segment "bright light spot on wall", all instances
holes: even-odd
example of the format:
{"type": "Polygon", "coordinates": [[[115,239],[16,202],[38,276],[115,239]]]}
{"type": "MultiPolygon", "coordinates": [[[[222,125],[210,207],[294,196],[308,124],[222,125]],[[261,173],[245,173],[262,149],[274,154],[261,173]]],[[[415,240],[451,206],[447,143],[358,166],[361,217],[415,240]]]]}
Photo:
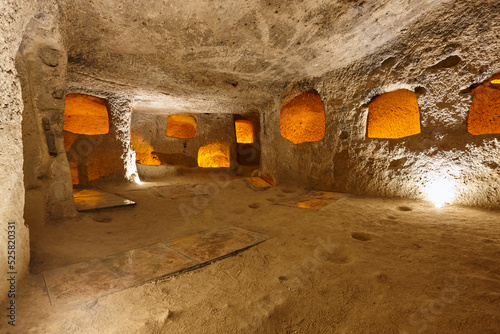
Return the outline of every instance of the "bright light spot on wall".
{"type": "Polygon", "coordinates": [[[444,204],[451,204],[455,198],[457,194],[457,190],[456,186],[455,181],[445,177],[441,177],[431,181],[422,188],[428,200],[432,202],[438,209],[444,206],[444,204]]]}
{"type": "Polygon", "coordinates": [[[491,83],[494,84],[500,84],[500,79],[494,79],[496,80],[492,80],[491,83]]]}

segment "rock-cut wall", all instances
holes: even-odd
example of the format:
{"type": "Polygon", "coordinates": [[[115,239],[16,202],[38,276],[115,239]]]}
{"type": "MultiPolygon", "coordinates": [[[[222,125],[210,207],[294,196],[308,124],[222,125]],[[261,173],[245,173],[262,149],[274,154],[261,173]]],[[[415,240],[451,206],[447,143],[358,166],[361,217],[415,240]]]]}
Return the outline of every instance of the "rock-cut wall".
{"type": "Polygon", "coordinates": [[[500,133],[475,135],[468,132],[467,123],[475,86],[486,81],[500,71],[500,35],[500,4],[495,1],[452,1],[439,7],[414,24],[398,32],[398,37],[369,55],[343,68],[319,77],[306,78],[290,84],[264,113],[262,158],[262,174],[272,176],[278,183],[299,184],[309,188],[340,191],[375,196],[390,196],[429,199],[433,197],[459,204],[500,209],[500,133]],[[420,117],[420,133],[395,139],[369,138],[367,131],[369,103],[382,93],[404,89],[416,92],[420,117]],[[324,104],[326,129],[324,138],[318,141],[294,144],[280,135],[280,110],[284,102],[297,94],[313,89],[318,92],[324,104]]]}
{"type": "MultiPolygon", "coordinates": [[[[15,230],[15,268],[17,283],[28,270],[29,260],[29,241],[28,228],[25,224],[23,215],[24,211],[25,193],[23,174],[22,116],[24,107],[22,98],[21,85],[16,68],[16,56],[22,40],[26,24],[38,13],[55,13],[55,4],[51,1],[37,1],[20,0],[16,1],[0,1],[0,46],[0,104],[0,225],[0,271],[3,275],[12,269],[8,267],[7,257],[9,233],[8,222],[14,222],[15,230]]],[[[10,283],[3,277],[0,281],[0,298],[3,310],[3,301],[8,295],[7,291],[11,288],[10,283]]]]}

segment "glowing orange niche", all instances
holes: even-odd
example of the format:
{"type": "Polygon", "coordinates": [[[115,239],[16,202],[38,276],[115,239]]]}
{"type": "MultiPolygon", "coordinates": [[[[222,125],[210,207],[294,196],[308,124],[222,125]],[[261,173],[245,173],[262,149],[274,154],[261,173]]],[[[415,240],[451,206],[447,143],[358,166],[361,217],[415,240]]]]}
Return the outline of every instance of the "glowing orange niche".
{"type": "Polygon", "coordinates": [[[324,106],[318,93],[312,90],[303,93],[297,96],[281,108],[280,117],[280,127],[281,135],[295,144],[306,142],[312,142],[322,140],[325,134],[325,121],[324,106]]]}
{"type": "Polygon", "coordinates": [[[417,134],[421,132],[420,121],[420,116],[416,93],[405,89],[401,89],[381,94],[373,99],[369,105],[368,121],[367,128],[367,136],[370,138],[375,138],[396,139],[417,134]]]}

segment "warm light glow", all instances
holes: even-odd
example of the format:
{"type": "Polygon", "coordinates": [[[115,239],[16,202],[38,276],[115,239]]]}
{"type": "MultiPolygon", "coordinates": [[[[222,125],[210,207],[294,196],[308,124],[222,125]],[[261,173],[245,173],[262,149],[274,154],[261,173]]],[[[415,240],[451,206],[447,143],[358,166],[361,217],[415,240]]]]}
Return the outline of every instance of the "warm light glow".
{"type": "Polygon", "coordinates": [[[136,162],[137,162],[143,165],[160,165],[161,163],[159,157],[155,154],[153,146],[145,139],[141,136],[139,132],[135,130],[131,130],[131,143],[133,147],[136,154],[136,162]]]}
{"type": "Polygon", "coordinates": [[[325,116],[323,103],[318,93],[314,91],[308,91],[297,96],[281,108],[280,117],[280,131],[282,136],[295,144],[306,142],[313,142],[322,140],[325,134],[325,116]]]}
{"type": "Polygon", "coordinates": [[[457,190],[456,185],[454,181],[446,178],[439,178],[428,183],[423,189],[426,196],[428,200],[432,202],[437,208],[441,208],[445,204],[451,204],[455,198],[457,190]]]}
{"type": "Polygon", "coordinates": [[[254,141],[254,131],[252,122],[248,120],[236,120],[235,122],[236,138],[237,143],[253,143],[254,141]]]}
{"type": "Polygon", "coordinates": [[[65,98],[64,121],[64,130],[77,134],[94,135],[107,134],[109,131],[109,118],[105,100],[96,97],[80,94],[68,94],[65,98]]]}
{"type": "Polygon", "coordinates": [[[221,143],[213,143],[200,147],[198,154],[198,166],[207,168],[230,167],[230,152],[229,145],[221,143]]]}
{"type": "Polygon", "coordinates": [[[196,128],[197,122],[195,117],[191,115],[168,115],[166,135],[170,137],[181,138],[185,139],[194,138],[196,134],[196,128]]]}
{"type": "Polygon", "coordinates": [[[500,79],[498,79],[500,74],[496,74],[488,81],[480,85],[473,90],[473,99],[469,111],[469,116],[467,121],[468,125],[468,132],[473,135],[496,134],[500,134],[500,92],[497,86],[492,86],[492,84],[500,84],[500,79]]]}
{"type": "Polygon", "coordinates": [[[375,138],[396,139],[417,134],[421,132],[420,123],[420,118],[419,109],[415,93],[409,90],[404,89],[401,89],[385,93],[376,97],[369,105],[367,132],[368,138],[375,138]]]}

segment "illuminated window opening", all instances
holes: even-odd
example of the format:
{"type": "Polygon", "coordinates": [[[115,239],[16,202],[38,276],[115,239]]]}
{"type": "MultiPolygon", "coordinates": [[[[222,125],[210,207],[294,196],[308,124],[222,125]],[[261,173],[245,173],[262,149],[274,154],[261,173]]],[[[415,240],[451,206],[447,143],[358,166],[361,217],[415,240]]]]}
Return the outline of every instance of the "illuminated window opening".
{"type": "Polygon", "coordinates": [[[68,94],[65,98],[64,123],[64,130],[70,132],[77,134],[92,135],[99,135],[109,133],[109,118],[105,100],[92,96],[80,94],[68,94]]]}
{"type": "Polygon", "coordinates": [[[381,94],[373,99],[369,105],[367,132],[367,136],[371,138],[396,139],[421,133],[420,120],[420,116],[416,93],[405,89],[401,89],[381,94]]]}
{"type": "Polygon", "coordinates": [[[220,143],[213,143],[200,147],[198,154],[198,167],[210,168],[230,167],[230,149],[228,144],[220,143]]]}
{"type": "Polygon", "coordinates": [[[280,117],[280,127],[281,135],[295,144],[306,142],[314,142],[323,139],[325,132],[325,121],[324,106],[318,93],[312,90],[303,93],[297,96],[281,108],[280,117]]]}
{"type": "Polygon", "coordinates": [[[254,129],[253,125],[251,121],[247,120],[239,119],[241,120],[235,120],[236,140],[237,143],[253,143],[254,141],[254,129]]]}
{"type": "Polygon", "coordinates": [[[195,117],[191,115],[182,115],[171,115],[168,117],[166,135],[170,137],[187,139],[194,138],[196,134],[196,130],[197,122],[195,117]]]}
{"type": "Polygon", "coordinates": [[[500,73],[495,75],[484,83],[480,85],[473,90],[473,99],[469,110],[468,125],[468,132],[473,135],[494,134],[500,134],[500,73]]]}

